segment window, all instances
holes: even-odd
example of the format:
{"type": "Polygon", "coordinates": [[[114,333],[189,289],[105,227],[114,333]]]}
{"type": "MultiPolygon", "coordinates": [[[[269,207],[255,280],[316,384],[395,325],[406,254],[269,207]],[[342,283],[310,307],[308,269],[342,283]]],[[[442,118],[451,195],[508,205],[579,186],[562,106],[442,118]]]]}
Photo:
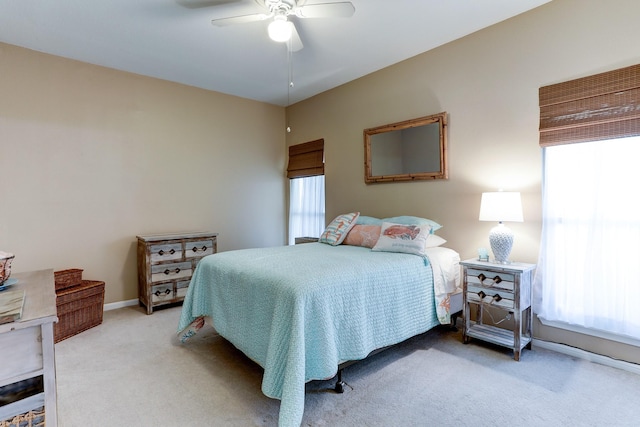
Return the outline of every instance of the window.
{"type": "Polygon", "coordinates": [[[318,176],[290,179],[289,237],[289,244],[295,244],[295,237],[319,237],[325,229],[325,204],[324,175],[318,175],[318,176]]]}
{"type": "Polygon", "coordinates": [[[295,237],[319,237],[324,230],[325,226],[324,154],[324,139],[314,141],[295,145],[289,147],[289,161],[287,169],[287,175],[290,179],[289,228],[289,244],[295,244],[295,237]]]}
{"type": "Polygon", "coordinates": [[[635,305],[640,299],[640,272],[636,270],[640,259],[640,204],[637,199],[637,186],[640,181],[640,170],[637,159],[640,159],[640,137],[546,147],[544,151],[543,234],[537,279],[542,281],[541,303],[537,313],[543,320],[566,323],[640,339],[640,312],[635,305]]]}
{"type": "Polygon", "coordinates": [[[598,335],[617,334],[624,341],[636,343],[640,340],[640,312],[633,304],[640,296],[640,275],[635,271],[640,257],[640,209],[636,196],[640,173],[637,160],[640,156],[640,64],[629,67],[540,88],[540,142],[544,155],[542,241],[536,277],[536,311],[541,320],[586,328],[598,335]]]}

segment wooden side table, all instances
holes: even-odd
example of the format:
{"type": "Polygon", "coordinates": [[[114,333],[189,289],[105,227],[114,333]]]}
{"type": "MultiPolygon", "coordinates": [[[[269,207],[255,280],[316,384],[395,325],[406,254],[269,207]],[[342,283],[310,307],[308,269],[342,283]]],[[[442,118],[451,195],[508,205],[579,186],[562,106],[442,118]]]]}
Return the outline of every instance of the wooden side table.
{"type": "Polygon", "coordinates": [[[468,343],[472,337],[506,347],[513,348],[514,358],[518,362],[522,348],[531,349],[532,331],[532,284],[535,265],[522,263],[501,264],[470,259],[460,263],[463,267],[463,299],[464,319],[463,342],[468,343]],[[494,307],[513,316],[513,331],[484,323],[484,310],[488,307],[494,307]],[[470,309],[473,304],[477,307],[477,313],[475,321],[471,320],[470,309]]]}
{"type": "Polygon", "coordinates": [[[53,270],[43,270],[11,275],[19,281],[9,289],[25,290],[24,304],[21,319],[10,323],[0,324],[0,391],[3,387],[7,390],[24,381],[42,377],[43,391],[30,393],[6,405],[0,407],[0,420],[11,419],[18,415],[40,410],[44,407],[46,427],[57,426],[56,382],[53,323],[58,321],[56,310],[56,299],[53,270]]]}

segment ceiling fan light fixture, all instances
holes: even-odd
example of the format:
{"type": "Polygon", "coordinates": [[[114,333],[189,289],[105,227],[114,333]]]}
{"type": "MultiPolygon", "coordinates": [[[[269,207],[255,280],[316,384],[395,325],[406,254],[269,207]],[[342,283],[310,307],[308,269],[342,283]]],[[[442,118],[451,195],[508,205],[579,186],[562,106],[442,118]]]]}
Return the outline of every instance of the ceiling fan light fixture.
{"type": "Polygon", "coordinates": [[[286,16],[282,15],[275,15],[273,22],[269,23],[268,30],[269,37],[273,40],[277,42],[284,42],[288,41],[291,37],[292,33],[291,25],[287,20],[286,16]]]}

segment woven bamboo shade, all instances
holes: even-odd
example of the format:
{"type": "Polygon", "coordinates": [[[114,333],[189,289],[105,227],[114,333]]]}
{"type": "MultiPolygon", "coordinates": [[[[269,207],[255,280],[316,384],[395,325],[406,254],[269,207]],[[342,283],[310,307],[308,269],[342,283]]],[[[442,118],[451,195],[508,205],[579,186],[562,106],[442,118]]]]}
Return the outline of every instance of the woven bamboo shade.
{"type": "Polygon", "coordinates": [[[640,135],[640,65],[632,66],[558,84],[539,88],[540,120],[540,147],[608,139],[620,138],[640,135]]]}
{"type": "Polygon", "coordinates": [[[320,139],[315,141],[294,145],[289,147],[289,161],[287,171],[287,178],[300,178],[320,175],[324,175],[324,140],[320,139]]]}

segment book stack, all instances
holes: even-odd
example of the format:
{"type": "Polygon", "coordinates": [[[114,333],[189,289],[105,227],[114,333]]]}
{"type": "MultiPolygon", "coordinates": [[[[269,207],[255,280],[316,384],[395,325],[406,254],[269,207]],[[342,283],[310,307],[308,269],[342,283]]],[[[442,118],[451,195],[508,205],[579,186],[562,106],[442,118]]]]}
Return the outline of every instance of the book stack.
{"type": "Polygon", "coordinates": [[[9,323],[21,319],[24,302],[25,293],[24,289],[17,289],[15,290],[7,290],[0,292],[0,324],[9,323]]]}

